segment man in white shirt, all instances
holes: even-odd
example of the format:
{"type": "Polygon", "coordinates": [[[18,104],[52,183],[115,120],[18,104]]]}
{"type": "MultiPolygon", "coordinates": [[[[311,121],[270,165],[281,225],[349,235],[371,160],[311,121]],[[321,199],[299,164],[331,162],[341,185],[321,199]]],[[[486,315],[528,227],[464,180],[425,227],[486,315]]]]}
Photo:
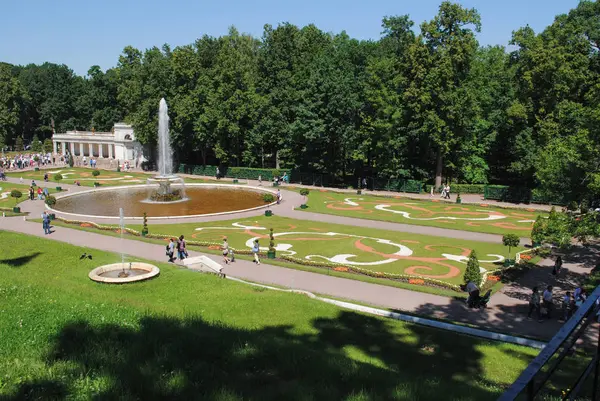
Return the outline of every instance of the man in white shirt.
{"type": "Polygon", "coordinates": [[[548,319],[550,319],[553,306],[552,286],[548,286],[546,290],[543,293],[543,306],[546,310],[546,314],[548,319]]]}

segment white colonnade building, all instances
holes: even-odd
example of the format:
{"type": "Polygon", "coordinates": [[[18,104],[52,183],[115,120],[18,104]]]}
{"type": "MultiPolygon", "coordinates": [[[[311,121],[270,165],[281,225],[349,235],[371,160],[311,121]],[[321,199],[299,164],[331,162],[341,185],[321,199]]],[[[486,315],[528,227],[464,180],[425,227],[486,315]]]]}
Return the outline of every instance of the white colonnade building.
{"type": "Polygon", "coordinates": [[[85,156],[100,159],[115,159],[121,161],[144,161],[143,150],[142,146],[135,139],[133,127],[124,123],[115,123],[111,132],[77,131],[68,131],[65,133],[55,133],[52,137],[54,154],[66,154],[68,150],[71,155],[81,157],[85,156]]]}

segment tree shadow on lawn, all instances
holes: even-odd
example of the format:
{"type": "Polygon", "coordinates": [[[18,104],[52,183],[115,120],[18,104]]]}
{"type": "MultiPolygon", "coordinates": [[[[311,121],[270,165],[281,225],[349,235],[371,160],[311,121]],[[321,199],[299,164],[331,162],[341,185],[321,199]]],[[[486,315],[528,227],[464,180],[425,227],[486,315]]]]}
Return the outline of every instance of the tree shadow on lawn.
{"type": "MultiPolygon", "coordinates": [[[[393,333],[390,321],[343,311],[335,318],[321,318],[314,321],[315,334],[296,334],[290,326],[276,326],[255,330],[238,329],[196,318],[184,319],[144,317],[137,328],[107,324],[94,326],[84,321],[73,322],[63,327],[54,340],[47,358],[48,368],[68,362],[71,370],[61,374],[51,388],[73,388],[72,380],[84,376],[95,378],[104,377],[108,387],[96,391],[93,400],[148,400],[165,399],[238,400],[440,400],[491,400],[496,398],[501,390],[496,383],[490,383],[483,378],[481,360],[483,356],[477,347],[481,340],[409,324],[404,331],[393,333]],[[374,362],[369,364],[352,359],[345,353],[349,351],[363,355],[374,362]]],[[[36,382],[22,384],[18,394],[4,400],[15,400],[36,382]]]]}
{"type": "Polygon", "coordinates": [[[0,260],[0,264],[5,264],[11,267],[20,267],[28,263],[40,255],[41,255],[41,252],[36,252],[29,255],[18,257],[16,258],[0,260]]]}

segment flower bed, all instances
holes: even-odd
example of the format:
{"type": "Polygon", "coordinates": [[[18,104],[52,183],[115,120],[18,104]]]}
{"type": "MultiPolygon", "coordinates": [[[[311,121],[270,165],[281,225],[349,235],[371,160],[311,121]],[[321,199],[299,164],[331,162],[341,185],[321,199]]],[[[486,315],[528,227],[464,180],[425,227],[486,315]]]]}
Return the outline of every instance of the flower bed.
{"type": "Polygon", "coordinates": [[[383,272],[377,272],[355,266],[342,266],[342,265],[330,262],[324,262],[308,260],[286,255],[282,255],[280,258],[287,261],[302,265],[314,267],[327,268],[331,268],[335,270],[340,267],[346,267],[349,273],[364,275],[366,276],[380,278],[409,283],[410,284],[410,280],[421,280],[423,284],[416,284],[452,290],[458,292],[463,292],[460,286],[443,281],[429,278],[423,276],[403,274],[398,274],[383,272]]]}
{"type": "MultiPolygon", "coordinates": [[[[392,280],[417,285],[421,285],[435,287],[459,292],[463,292],[460,286],[443,281],[429,278],[423,276],[382,272],[377,272],[355,266],[345,266],[338,263],[314,261],[281,254],[280,259],[297,264],[314,267],[325,268],[330,268],[335,271],[352,273],[372,277],[392,280]]],[[[118,226],[103,225],[92,222],[69,220],[60,217],[55,218],[67,224],[72,224],[81,226],[85,224],[89,227],[101,230],[110,231],[121,231],[118,226]]],[[[215,242],[186,240],[187,244],[193,246],[206,247],[211,250],[221,250],[221,244],[215,242]]],[[[145,238],[160,239],[168,239],[175,237],[171,235],[168,235],[148,233],[145,238]]],[[[245,255],[252,255],[251,249],[237,249],[230,247],[236,254],[245,255]]],[[[141,232],[126,227],[123,231],[124,233],[135,236],[141,236],[141,232]]],[[[259,254],[264,255],[264,251],[259,254]]]]}

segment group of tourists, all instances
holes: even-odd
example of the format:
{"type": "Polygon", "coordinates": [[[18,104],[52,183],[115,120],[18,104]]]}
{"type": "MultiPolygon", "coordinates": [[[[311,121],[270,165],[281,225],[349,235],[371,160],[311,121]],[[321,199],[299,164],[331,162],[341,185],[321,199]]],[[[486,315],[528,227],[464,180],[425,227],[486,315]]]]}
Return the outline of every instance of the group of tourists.
{"type": "Polygon", "coordinates": [[[4,156],[0,157],[0,167],[7,170],[18,170],[28,168],[56,165],[57,162],[64,163],[64,157],[52,154],[53,153],[28,153],[24,154],[19,154],[12,156],[14,157],[4,156]]]}
{"type": "MultiPolygon", "coordinates": [[[[184,235],[182,235],[177,239],[172,237],[166,247],[166,256],[168,256],[168,261],[172,263],[179,259],[181,262],[189,256],[186,246],[184,235]],[[174,253],[177,252],[177,255],[174,253]]],[[[225,236],[221,249],[224,263],[229,264],[235,262],[235,254],[234,249],[230,247],[225,236]]],[[[253,262],[258,265],[260,265],[259,253],[260,251],[259,241],[257,238],[253,244],[252,250],[253,258],[253,262]]]]}
{"type": "MultiPolygon", "coordinates": [[[[534,312],[537,317],[539,322],[541,322],[545,319],[551,319],[555,308],[553,293],[553,287],[548,285],[540,297],[539,287],[535,286],[532,290],[529,302],[529,307],[528,318],[531,319],[534,312]]],[[[567,291],[562,298],[561,303],[562,312],[559,319],[565,321],[569,319],[585,301],[587,297],[586,291],[579,286],[573,292],[567,291]]]]}

